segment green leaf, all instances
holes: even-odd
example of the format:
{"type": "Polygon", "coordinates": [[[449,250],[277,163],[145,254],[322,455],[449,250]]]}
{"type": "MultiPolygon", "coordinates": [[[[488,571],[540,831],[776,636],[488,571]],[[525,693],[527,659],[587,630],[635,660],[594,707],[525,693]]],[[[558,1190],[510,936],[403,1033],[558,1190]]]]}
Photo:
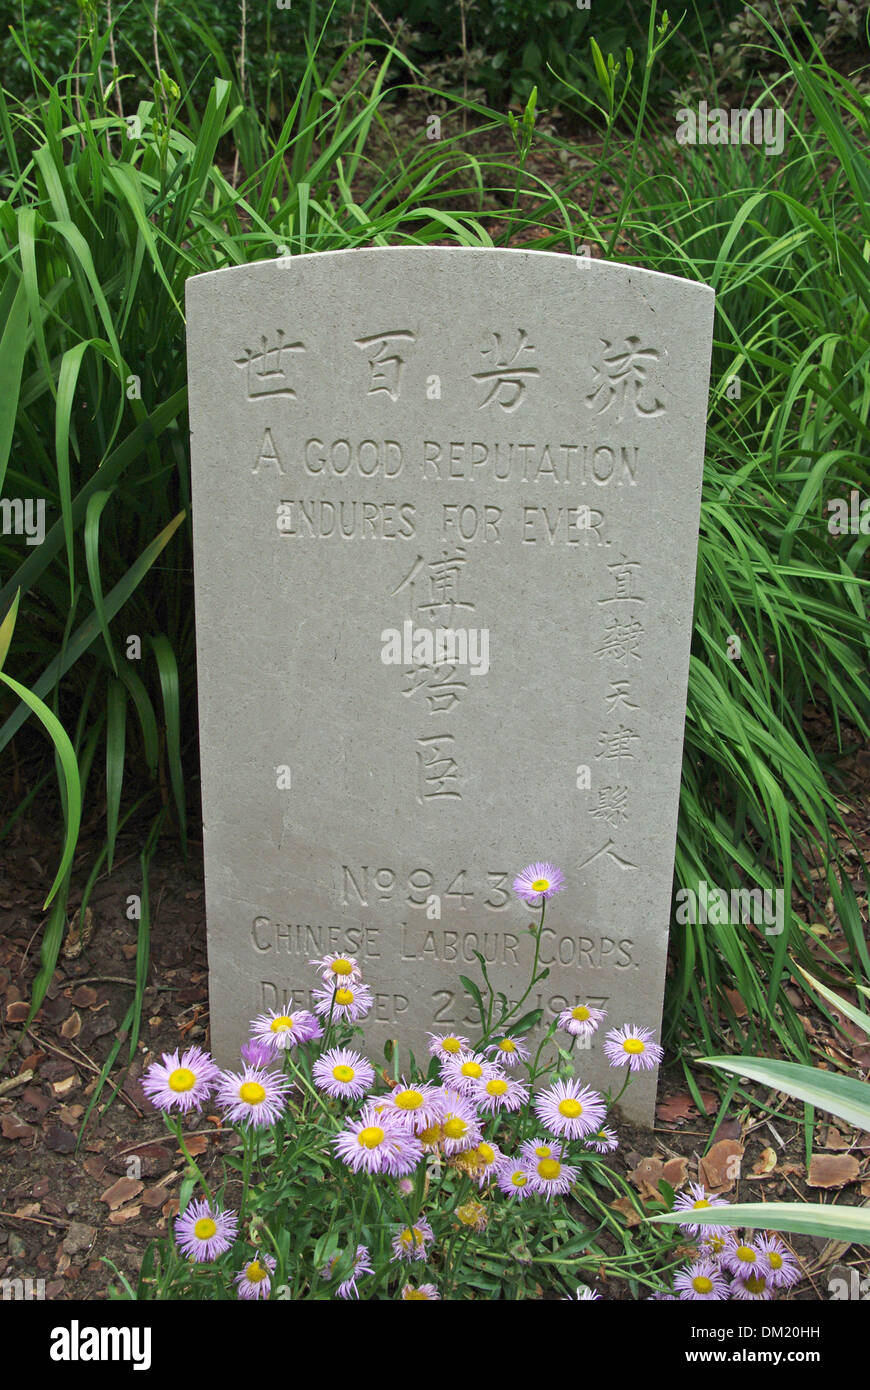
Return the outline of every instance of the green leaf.
{"type": "Polygon", "coordinates": [[[18,590],[11,605],[0,626],[0,670],[2,670],[11,642],[17,616],[20,594],[20,590],[18,590]]]}
{"type": "MultiPolygon", "coordinates": [[[[771,1202],[739,1204],[724,1207],[718,1206],[707,1211],[693,1210],[692,1219],[703,1225],[738,1227],[754,1230],[772,1230],[800,1234],[814,1235],[833,1240],[870,1244],[870,1207],[853,1207],[836,1204],[825,1205],[771,1202]]],[[[675,1224],[685,1220],[685,1212],[671,1212],[647,1219],[654,1223],[675,1224]]]]}
{"type": "Polygon", "coordinates": [[[19,283],[0,338],[0,492],[3,486],[17,415],[23,365],[27,346],[27,327],[29,319],[29,311],[26,289],[23,278],[19,283]]]}
{"type": "Polygon", "coordinates": [[[703,1063],[733,1074],[758,1081],[808,1104],[838,1116],[862,1131],[870,1131],[870,1085],[852,1078],[823,1072],[811,1067],[789,1062],[748,1058],[711,1057],[700,1059],[703,1063]]]}
{"type": "Polygon", "coordinates": [[[66,791],[66,827],[64,845],[61,861],[53,884],[43,906],[44,911],[53,899],[71,864],[77,841],[81,818],[82,800],[78,764],[71,741],[57,718],[45,703],[24,686],[1,671],[0,679],[16,693],[24,703],[34,712],[45,727],[53,741],[61,763],[66,791]]]}
{"type": "Polygon", "coordinates": [[[854,1023],[870,1034],[870,1016],[849,1003],[815,979],[805,970],[795,963],[795,967],[814,989],[854,1023]]]}

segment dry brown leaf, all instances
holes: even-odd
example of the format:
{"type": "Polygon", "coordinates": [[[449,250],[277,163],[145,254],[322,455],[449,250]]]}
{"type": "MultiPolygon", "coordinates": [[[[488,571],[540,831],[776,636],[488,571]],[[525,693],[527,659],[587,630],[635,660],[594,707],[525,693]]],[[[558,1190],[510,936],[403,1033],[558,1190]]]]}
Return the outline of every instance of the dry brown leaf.
{"type": "Polygon", "coordinates": [[[137,1204],[125,1207],[121,1209],[111,1211],[109,1218],[110,1225],[120,1225],[138,1216],[141,1212],[141,1206],[137,1204]]]}
{"type": "Polygon", "coordinates": [[[823,1147],[827,1149],[838,1150],[849,1150],[851,1146],[849,1141],[843,1135],[835,1126],[828,1126],[825,1137],[823,1141],[823,1147]]]}
{"type": "Polygon", "coordinates": [[[625,1224],[629,1229],[640,1224],[643,1218],[627,1197],[623,1197],[617,1199],[610,1205],[611,1209],[616,1211],[625,1218],[625,1224]]]}
{"type": "Polygon", "coordinates": [[[699,1167],[700,1180],[709,1192],[719,1193],[732,1189],[740,1176],[744,1147],[741,1143],[733,1139],[721,1139],[713,1145],[707,1155],[700,1160],[699,1167]]]}
{"type": "Polygon", "coordinates": [[[688,1174],[688,1164],[686,1158],[679,1156],[669,1160],[663,1165],[661,1177],[674,1188],[678,1188],[686,1181],[688,1174]]]}
{"type": "Polygon", "coordinates": [[[100,1200],[106,1202],[113,1211],[125,1204],[142,1192],[144,1185],[141,1181],[126,1177],[122,1177],[102,1194],[100,1200]]]}
{"type": "Polygon", "coordinates": [[[698,1112],[690,1095],[686,1094],[681,1094],[676,1096],[669,1097],[660,1103],[656,1108],[656,1115],[657,1119],[666,1123],[672,1123],[686,1119],[698,1112]]]}
{"type": "Polygon", "coordinates": [[[638,1188],[642,1195],[660,1195],[657,1186],[662,1174],[664,1166],[662,1160],[656,1157],[644,1157],[628,1175],[631,1182],[638,1188]]]}
{"type": "Polygon", "coordinates": [[[837,1188],[856,1179],[860,1170],[859,1162],[849,1154],[812,1154],[807,1185],[816,1188],[837,1188]]]}
{"type": "MultiPolygon", "coordinates": [[[[189,1152],[191,1156],[196,1157],[204,1153],[207,1147],[207,1136],[197,1134],[186,1137],[185,1141],[189,1152]]],[[[180,1148],[175,1151],[181,1152],[180,1148]]]]}
{"type": "Polygon", "coordinates": [[[66,1039],[75,1039],[81,1031],[81,1017],[78,1011],[74,1010],[64,1021],[60,1030],[62,1036],[66,1039]]]}

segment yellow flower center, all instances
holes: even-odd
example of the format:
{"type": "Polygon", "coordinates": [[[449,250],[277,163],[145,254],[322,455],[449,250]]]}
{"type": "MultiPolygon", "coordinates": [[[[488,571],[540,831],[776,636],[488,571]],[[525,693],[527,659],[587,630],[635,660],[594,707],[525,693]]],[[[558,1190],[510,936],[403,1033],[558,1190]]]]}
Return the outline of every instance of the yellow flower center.
{"type": "Polygon", "coordinates": [[[760,1274],[756,1275],[751,1274],[746,1277],[745,1282],[747,1288],[751,1293],[760,1294],[764,1292],[766,1288],[766,1280],[764,1276],[760,1274]]]}
{"type": "Polygon", "coordinates": [[[693,1204],[692,1209],[697,1210],[710,1207],[711,1203],[706,1199],[698,1199],[693,1204]]]}
{"type": "Polygon", "coordinates": [[[423,1246],[423,1235],[420,1228],[415,1227],[413,1228],[406,1228],[401,1232],[400,1241],[405,1248],[423,1246]]]}
{"type": "Polygon", "coordinates": [[[579,1005],[572,1009],[572,1018],[576,1021],[587,1021],[591,1016],[591,1011],[587,1006],[579,1005]]]}
{"type": "Polygon", "coordinates": [[[257,1284],[268,1277],[268,1271],[259,1261],[255,1260],[249,1264],[246,1271],[246,1275],[249,1282],[257,1284]]]}
{"type": "Polygon", "coordinates": [[[743,1262],[751,1264],[755,1262],[756,1258],[756,1253],[750,1246],[742,1245],[737,1247],[736,1253],[738,1258],[743,1262]]]}
{"type": "Polygon", "coordinates": [[[524,1187],[528,1181],[528,1176],[523,1170],[516,1170],[511,1176],[511,1182],[514,1187],[524,1187]]]}
{"type": "Polygon", "coordinates": [[[485,1083],[485,1090],[491,1095],[500,1096],[506,1093],[508,1089],[508,1082],[502,1078],[495,1078],[485,1083]]]}
{"type": "Polygon", "coordinates": [[[514,1041],[508,1038],[502,1040],[499,1044],[499,1049],[504,1052],[511,1054],[517,1051],[514,1041]]]}
{"type": "Polygon", "coordinates": [[[781,1255],[777,1252],[773,1251],[769,1251],[767,1255],[770,1266],[774,1269],[781,1269],[784,1263],[781,1255]]]}
{"type": "Polygon", "coordinates": [[[550,1156],[551,1152],[551,1148],[545,1145],[541,1145],[536,1147],[534,1151],[536,1156],[540,1158],[546,1158],[550,1156]]]}
{"type": "Polygon", "coordinates": [[[709,1277],[699,1275],[692,1279],[692,1285],[695,1291],[702,1294],[709,1294],[713,1289],[713,1282],[709,1277]]]}
{"type": "Polygon", "coordinates": [[[623,1042],[623,1050],[630,1055],[635,1055],[642,1054],[645,1050],[645,1045],[643,1041],[637,1038],[629,1038],[623,1042]]]}
{"type": "Polygon", "coordinates": [[[425,1291],[418,1289],[409,1289],[403,1295],[405,1301],[429,1301],[429,1296],[425,1291]]]}
{"type": "Polygon", "coordinates": [[[335,994],[335,1003],[341,1006],[347,1006],[353,1003],[354,997],[353,991],[348,988],[344,987],[338,989],[335,994]]]}
{"type": "Polygon", "coordinates": [[[480,1064],[474,1061],[468,1061],[461,1066],[461,1075],[473,1078],[479,1078],[482,1074],[482,1068],[480,1064]]]}
{"type": "Polygon", "coordinates": [[[194,1233],[197,1239],[204,1241],[211,1239],[215,1234],[217,1230],[217,1226],[214,1220],[208,1217],[197,1220],[194,1226],[194,1233]]]}
{"type": "Polygon", "coordinates": [[[406,1089],[395,1093],[394,1100],[396,1106],[404,1110],[413,1110],[419,1108],[424,1102],[424,1097],[422,1093],[415,1089],[406,1089]]]}
{"type": "Polygon", "coordinates": [[[334,960],[330,968],[333,973],[339,976],[347,976],[352,972],[353,968],[352,963],[345,957],[334,960]]]}
{"type": "Polygon", "coordinates": [[[196,1079],[194,1074],[190,1069],[182,1067],[174,1070],[170,1075],[168,1079],[168,1083],[171,1090],[175,1092],[186,1092],[193,1088],[196,1079]]]}
{"type": "Polygon", "coordinates": [[[293,1020],[291,1016],[284,1015],[276,1017],[271,1023],[270,1026],[271,1032],[276,1033],[286,1031],[292,1029],[293,1025],[293,1020]]]}
{"type": "Polygon", "coordinates": [[[239,1097],[247,1104],[254,1106],[258,1105],[263,1102],[266,1096],[266,1089],[258,1082],[249,1081],[242,1084],[239,1091],[239,1097]]]}
{"type": "Polygon", "coordinates": [[[558,1160],[551,1158],[547,1158],[540,1161],[537,1166],[537,1172],[541,1178],[548,1181],[556,1179],[559,1175],[561,1171],[561,1164],[558,1160]]]}
{"type": "Polygon", "coordinates": [[[532,888],[535,892],[543,892],[550,888],[550,881],[544,878],[540,878],[533,881],[532,888]]]}
{"type": "Polygon", "coordinates": [[[566,1098],[559,1102],[558,1109],[559,1113],[566,1118],[572,1119],[576,1118],[582,1114],[583,1108],[582,1103],[573,1098],[566,1098]]]}
{"type": "Polygon", "coordinates": [[[425,1128],[419,1132],[418,1137],[423,1144],[428,1145],[437,1144],[441,1137],[441,1132],[440,1125],[435,1124],[425,1128]]]}
{"type": "Polygon", "coordinates": [[[359,1145],[373,1151],[384,1141],[385,1133],[379,1126],[369,1126],[361,1130],[357,1136],[359,1145]]]}
{"type": "Polygon", "coordinates": [[[461,1043],[456,1037],[445,1037],[442,1042],[442,1047],[444,1051],[455,1054],[461,1051],[461,1043]]]}
{"type": "Polygon", "coordinates": [[[486,1143],[482,1143],[477,1147],[477,1152],[484,1164],[488,1165],[492,1164],[495,1158],[495,1152],[493,1148],[486,1143]]]}
{"type": "Polygon", "coordinates": [[[444,1131],[446,1136],[451,1139],[460,1139],[466,1135],[468,1128],[467,1122],[463,1118],[456,1116],[451,1116],[446,1122],[444,1126],[444,1131]]]}
{"type": "Polygon", "coordinates": [[[351,1082],[354,1078],[355,1074],[355,1069],[345,1064],[339,1064],[333,1067],[332,1073],[335,1079],[340,1082],[347,1083],[351,1082]]]}

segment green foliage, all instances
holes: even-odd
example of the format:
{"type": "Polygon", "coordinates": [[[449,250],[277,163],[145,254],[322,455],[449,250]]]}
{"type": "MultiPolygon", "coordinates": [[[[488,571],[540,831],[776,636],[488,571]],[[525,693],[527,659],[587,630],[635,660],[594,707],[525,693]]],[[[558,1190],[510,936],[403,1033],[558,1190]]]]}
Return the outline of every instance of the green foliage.
{"type": "MultiPolygon", "coordinates": [[[[588,43],[593,36],[604,52],[621,52],[636,43],[645,23],[645,7],[634,0],[612,0],[605,6],[595,3],[581,9],[574,0],[388,0],[379,8],[392,23],[403,19],[412,31],[401,43],[415,63],[437,65],[462,53],[462,19],[465,12],[466,48],[471,58],[466,73],[469,83],[495,105],[527,101],[533,87],[538,87],[544,109],[563,99],[564,90],[559,79],[566,78],[574,85],[587,87],[595,81],[594,60],[588,43]]],[[[740,10],[739,0],[719,0],[715,4],[690,5],[670,66],[660,66],[653,83],[653,99],[665,99],[696,64],[696,55],[718,39],[727,21],[740,10]]]]}

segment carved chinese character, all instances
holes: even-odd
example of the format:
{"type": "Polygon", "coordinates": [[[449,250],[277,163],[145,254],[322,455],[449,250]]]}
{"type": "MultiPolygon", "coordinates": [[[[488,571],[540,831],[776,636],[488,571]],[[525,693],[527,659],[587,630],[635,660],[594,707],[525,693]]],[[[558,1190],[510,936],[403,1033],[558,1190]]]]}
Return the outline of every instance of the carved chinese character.
{"type": "Polygon", "coordinates": [[[616,776],[621,774],[623,760],[633,759],[634,755],[630,749],[631,742],[638,740],[640,736],[629,729],[624,728],[620,725],[617,731],[600,731],[599,736],[599,752],[595,755],[597,760],[602,758],[616,762],[616,776]]]}
{"type": "Polygon", "coordinates": [[[417,798],[421,803],[438,798],[450,798],[461,799],[461,793],[458,787],[458,766],[448,748],[454,741],[452,735],[439,735],[417,739],[417,755],[420,778],[420,790],[417,798]]]}
{"type": "Polygon", "coordinates": [[[436,614],[442,614],[437,619],[442,625],[449,626],[456,608],[474,610],[474,603],[459,598],[459,578],[462,567],[467,561],[466,549],[460,545],[452,554],[445,548],[441,559],[427,563],[422,556],[418,555],[408,575],[392,593],[393,597],[407,587],[412,595],[412,616],[418,613],[428,614],[431,622],[436,622],[436,614]],[[414,603],[416,596],[415,582],[417,575],[424,573],[429,584],[428,601],[414,603]]]}
{"type": "Polygon", "coordinates": [[[290,385],[282,359],[283,353],[305,351],[304,345],[300,342],[289,344],[283,342],[284,335],[282,330],[277,330],[278,345],[271,347],[267,346],[267,339],[264,334],[261,339],[261,351],[255,354],[249,347],[245,349],[245,356],[236,360],[236,365],[246,371],[247,398],[251,400],[268,397],[283,396],[295,398],[297,393],[290,385]]]}
{"type": "Polygon", "coordinates": [[[616,829],[628,819],[627,806],[628,786],[614,786],[598,788],[598,801],[595,807],[590,808],[590,815],[596,819],[602,819],[616,829]]]}
{"type": "Polygon", "coordinates": [[[360,349],[369,349],[367,354],[372,371],[371,382],[367,395],[383,391],[394,401],[399,400],[400,374],[404,360],[393,348],[393,343],[405,341],[413,343],[416,337],[411,331],[396,330],[355,340],[360,349]]]}
{"type": "Polygon", "coordinates": [[[658,361],[660,354],[655,348],[640,348],[641,338],[630,336],[625,339],[626,350],[613,350],[610,340],[601,339],[605,349],[602,358],[603,366],[595,366],[595,388],[585,399],[586,406],[601,415],[617,402],[616,419],[621,422],[627,410],[631,409],[638,417],[653,417],[665,413],[664,403],[655,396],[652,405],[645,405],[642,397],[647,385],[646,376],[649,363],[658,361]]]}
{"type": "Polygon", "coordinates": [[[425,696],[432,714],[447,712],[457,704],[461,694],[468,690],[467,682],[454,679],[456,666],[451,664],[441,666],[419,665],[402,672],[410,687],[401,692],[403,696],[410,697],[420,688],[428,690],[425,696]]]}
{"type": "Polygon", "coordinates": [[[598,604],[605,604],[629,601],[645,603],[645,599],[634,592],[635,571],[640,569],[640,562],[628,561],[623,558],[619,563],[607,565],[616,586],[616,593],[607,598],[598,600],[598,604]]]}
{"type": "Polygon", "coordinates": [[[630,656],[634,659],[641,660],[638,648],[644,630],[640,622],[635,617],[621,622],[614,614],[607,624],[602,646],[597,649],[595,654],[602,658],[623,662],[630,656]]]}
{"type": "Polygon", "coordinates": [[[630,709],[637,709],[638,705],[628,700],[629,686],[629,680],[610,681],[610,689],[605,696],[608,707],[608,714],[612,714],[614,710],[623,705],[630,709]]]}
{"type": "Polygon", "coordinates": [[[490,385],[489,391],[477,408],[482,408],[494,402],[500,405],[506,413],[511,413],[519,407],[526,387],[526,380],[539,375],[539,368],[519,365],[521,354],[536,352],[535,347],[528,342],[525,330],[518,329],[519,345],[511,355],[507,347],[503,345],[501,335],[493,332],[494,345],[480,351],[485,358],[493,354],[494,366],[491,370],[473,374],[473,380],[490,385]]]}

